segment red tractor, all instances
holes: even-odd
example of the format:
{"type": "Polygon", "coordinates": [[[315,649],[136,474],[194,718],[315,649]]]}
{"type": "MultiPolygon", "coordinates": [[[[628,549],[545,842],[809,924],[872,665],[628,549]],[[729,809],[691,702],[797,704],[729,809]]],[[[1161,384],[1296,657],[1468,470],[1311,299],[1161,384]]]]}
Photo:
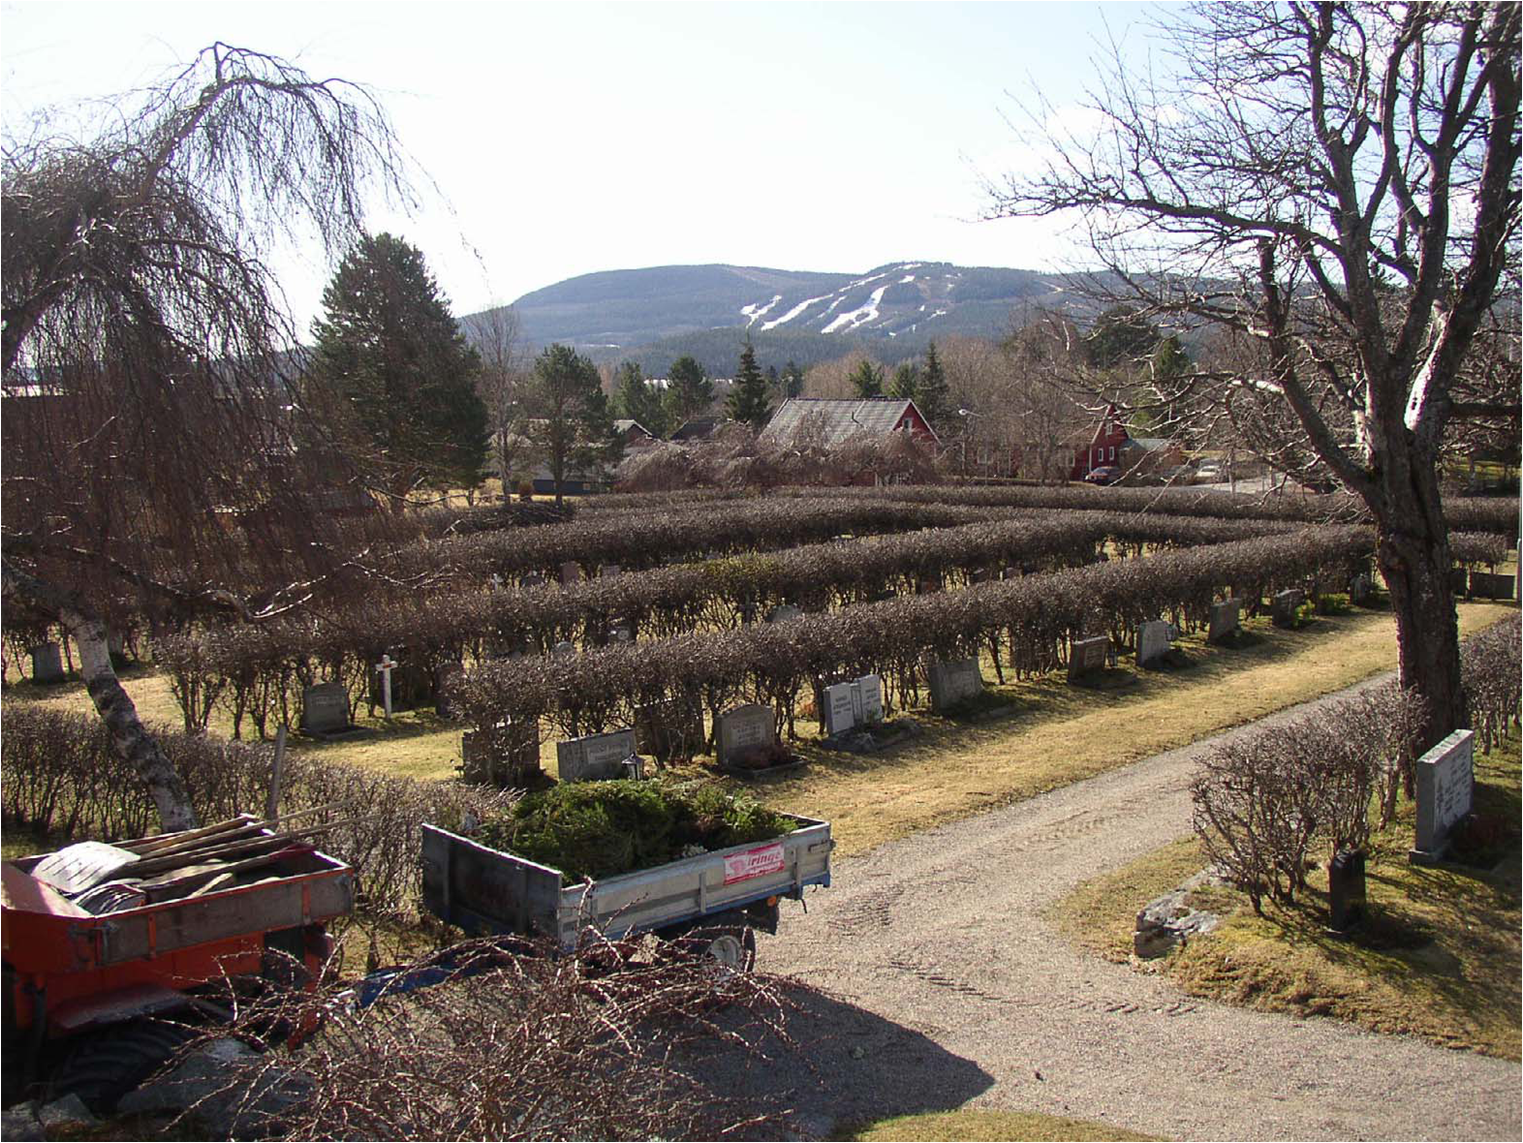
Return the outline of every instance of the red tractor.
{"type": "Polygon", "coordinates": [[[350,867],[246,815],[217,826],[108,845],[92,842],[3,864],[3,992],[7,1104],[15,1093],[9,1089],[45,1076],[53,1093],[76,1092],[94,1109],[104,1110],[148,1076],[203,1025],[229,1019],[237,999],[273,987],[313,983],[332,949],[324,924],[352,910],[355,884],[350,867]]]}

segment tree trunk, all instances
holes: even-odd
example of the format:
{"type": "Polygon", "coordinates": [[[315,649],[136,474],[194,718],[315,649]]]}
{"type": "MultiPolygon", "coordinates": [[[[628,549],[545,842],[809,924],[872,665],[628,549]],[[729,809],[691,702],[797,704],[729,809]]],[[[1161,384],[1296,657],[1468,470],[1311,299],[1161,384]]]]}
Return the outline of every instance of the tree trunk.
{"type": "Polygon", "coordinates": [[[1468,709],[1461,683],[1457,615],[1451,583],[1451,559],[1446,536],[1407,526],[1412,521],[1403,519],[1398,525],[1381,527],[1376,559],[1389,590],[1397,627],[1401,686],[1426,700],[1420,749],[1425,750],[1456,729],[1469,725],[1468,709]]]}
{"type": "Polygon", "coordinates": [[[109,654],[106,624],[53,585],[6,565],[4,571],[6,594],[15,591],[55,616],[74,641],[80,656],[80,674],[96,710],[109,731],[116,753],[138,773],[160,814],[161,828],[168,832],[196,827],[197,821],[185,784],[170,760],[139,718],[134,704],[116,676],[109,654]]]}

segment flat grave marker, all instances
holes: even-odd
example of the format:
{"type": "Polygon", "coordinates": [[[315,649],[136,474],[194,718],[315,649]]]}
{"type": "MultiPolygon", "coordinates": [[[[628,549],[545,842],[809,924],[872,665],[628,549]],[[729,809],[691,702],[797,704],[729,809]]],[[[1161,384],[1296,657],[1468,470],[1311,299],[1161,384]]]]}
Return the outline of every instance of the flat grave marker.
{"type": "Polygon", "coordinates": [[[1419,864],[1433,864],[1441,859],[1449,844],[1454,826],[1472,811],[1474,790],[1473,751],[1473,730],[1457,730],[1432,748],[1415,762],[1417,812],[1415,845],[1409,855],[1411,862],[1419,864]]]}
{"type": "Polygon", "coordinates": [[[941,712],[982,693],[984,686],[977,658],[968,658],[959,660],[932,663],[929,673],[929,683],[934,711],[941,712]]]}
{"type": "Polygon", "coordinates": [[[557,761],[560,780],[566,782],[620,778],[626,776],[625,760],[636,754],[636,734],[632,728],[618,731],[557,741],[557,761]]]}

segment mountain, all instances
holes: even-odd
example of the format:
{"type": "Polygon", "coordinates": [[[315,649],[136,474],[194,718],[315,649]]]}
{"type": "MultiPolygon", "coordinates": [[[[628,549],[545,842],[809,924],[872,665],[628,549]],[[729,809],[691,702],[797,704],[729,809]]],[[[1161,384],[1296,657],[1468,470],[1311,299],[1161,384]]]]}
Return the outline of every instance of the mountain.
{"type": "Polygon", "coordinates": [[[570,345],[600,361],[635,360],[651,375],[662,375],[674,358],[690,352],[715,376],[733,372],[741,341],[749,332],[764,362],[779,365],[790,359],[804,366],[863,350],[890,364],[923,351],[928,340],[958,335],[998,338],[1008,329],[1012,311],[1040,306],[1069,309],[1088,317],[1091,308],[1074,301],[1067,276],[1012,269],[959,267],[948,263],[902,262],[881,266],[865,274],[817,273],[725,265],[677,266],[603,272],[576,277],[525,295],[514,304],[525,339],[535,350],[556,342],[570,345]]]}

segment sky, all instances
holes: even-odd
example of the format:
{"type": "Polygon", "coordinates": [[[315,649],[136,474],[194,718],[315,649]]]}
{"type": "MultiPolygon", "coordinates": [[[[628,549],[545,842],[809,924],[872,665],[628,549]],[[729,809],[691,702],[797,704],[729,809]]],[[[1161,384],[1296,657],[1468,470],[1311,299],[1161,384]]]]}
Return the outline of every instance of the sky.
{"type": "MultiPolygon", "coordinates": [[[[0,99],[7,135],[25,131],[39,107],[75,105],[152,84],[216,40],[288,58],[315,76],[338,76],[370,86],[386,107],[425,191],[423,207],[413,218],[380,210],[371,222],[418,245],[458,316],[472,313],[579,274],[644,266],[717,263],[854,274],[899,259],[1050,270],[1083,263],[1068,224],[1052,220],[978,220],[990,203],[985,181],[1036,162],[1011,127],[1037,91],[1060,114],[1076,114],[1097,59],[1114,37],[1131,57],[1148,50],[1154,5],[1074,3],[74,3],[0,3],[0,99]]],[[[332,268],[314,245],[277,262],[289,302],[303,324],[316,311],[332,268]]]]}

